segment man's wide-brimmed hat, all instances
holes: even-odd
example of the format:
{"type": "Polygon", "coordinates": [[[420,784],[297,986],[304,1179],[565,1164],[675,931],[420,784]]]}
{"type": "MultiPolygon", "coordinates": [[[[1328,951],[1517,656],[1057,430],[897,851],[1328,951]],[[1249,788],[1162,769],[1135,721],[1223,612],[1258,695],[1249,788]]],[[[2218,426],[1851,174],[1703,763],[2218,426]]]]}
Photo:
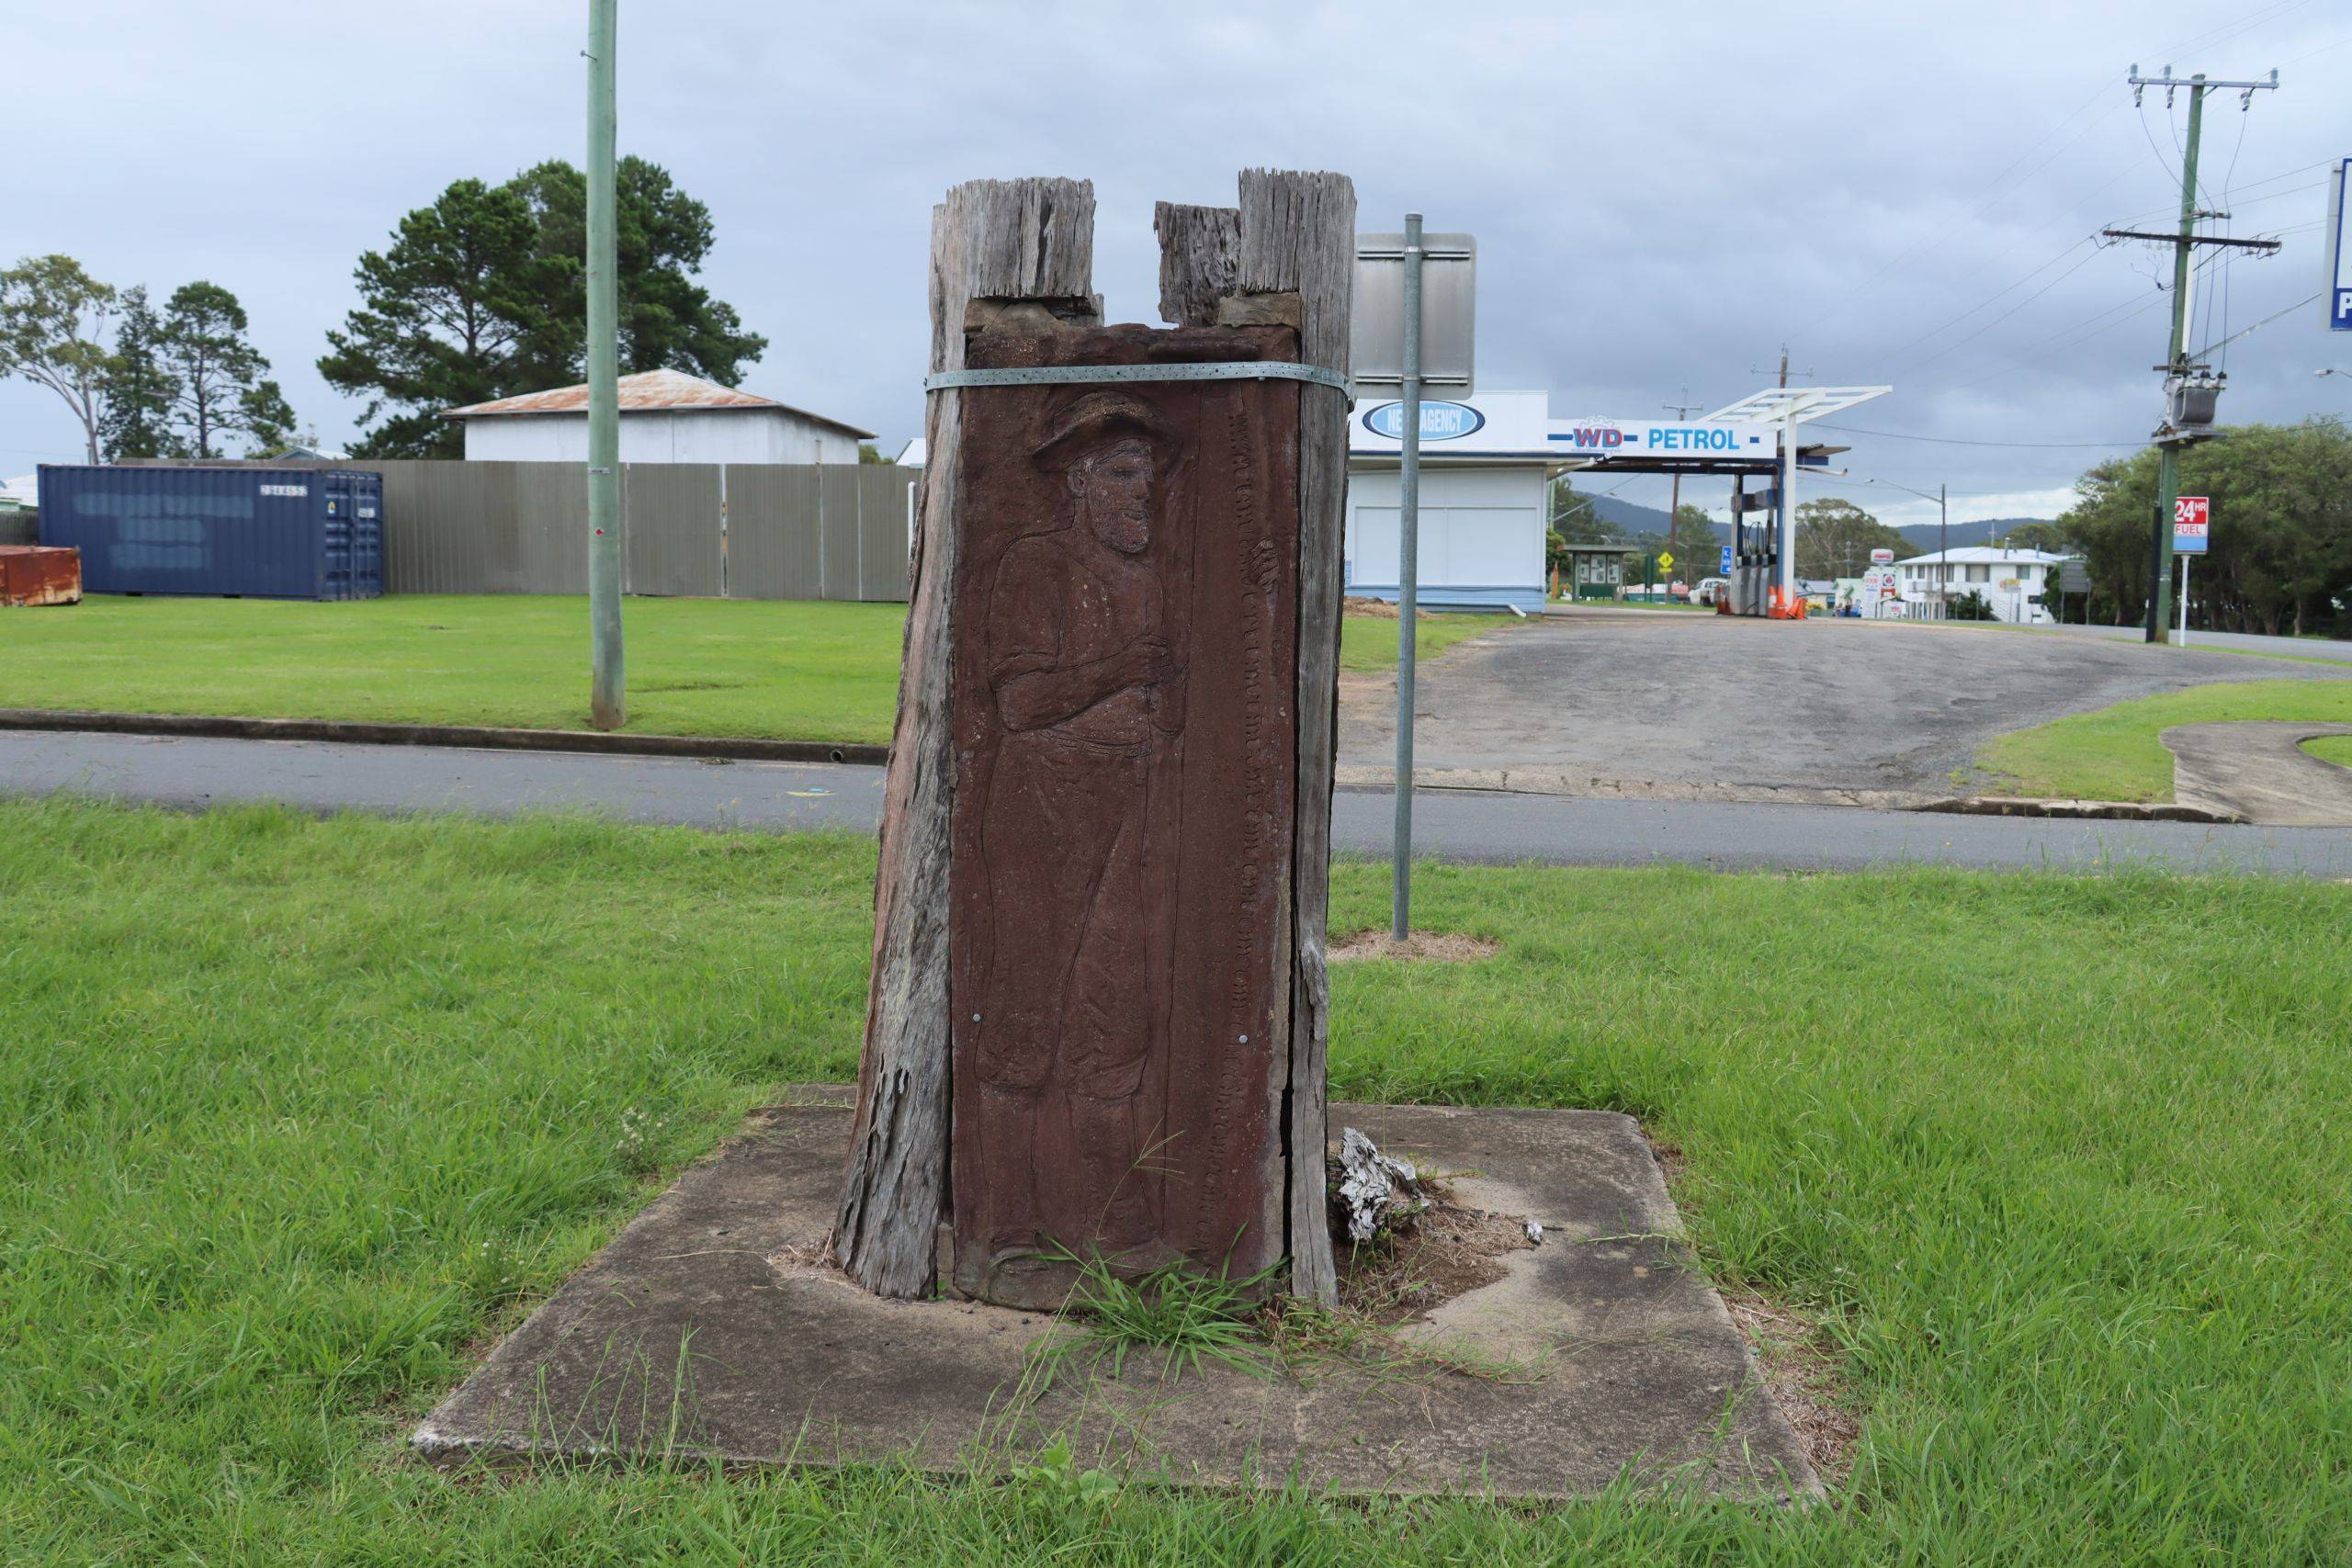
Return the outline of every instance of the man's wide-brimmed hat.
{"type": "Polygon", "coordinates": [[[1122,390],[1097,388],[1075,389],[1049,408],[1045,424],[1050,434],[1032,459],[1041,467],[1058,471],[1093,452],[1122,440],[1143,440],[1151,450],[1156,462],[1164,464],[1175,458],[1180,449],[1176,434],[1167,421],[1146,401],[1122,390]]]}

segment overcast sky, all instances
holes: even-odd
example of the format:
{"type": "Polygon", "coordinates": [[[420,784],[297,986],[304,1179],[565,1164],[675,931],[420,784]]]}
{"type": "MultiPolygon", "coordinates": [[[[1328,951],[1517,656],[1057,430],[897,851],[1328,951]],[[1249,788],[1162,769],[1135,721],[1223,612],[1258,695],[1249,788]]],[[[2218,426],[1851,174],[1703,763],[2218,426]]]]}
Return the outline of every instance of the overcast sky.
{"type": "MultiPolygon", "coordinates": [[[[1817,384],[1892,383],[1894,393],[1835,423],[1951,443],[2133,443],[2154,424],[2165,319],[2154,248],[2087,243],[2104,222],[2162,223],[2176,202],[2185,107],[2132,108],[2131,65],[2245,78],[2280,68],[2280,90],[2210,100],[2202,181],[2238,234],[2282,233],[2278,258],[2235,263],[2198,342],[2223,336],[2319,288],[2323,163],[2352,153],[2352,23],[2338,1],[1701,5],[1274,3],[808,5],[623,0],[619,145],[664,165],[716,218],[707,283],[772,344],[746,387],[877,431],[888,452],[919,428],[929,208],[949,183],[976,176],[1091,177],[1099,199],[1096,279],[1114,321],[1155,317],[1154,198],[1229,203],[1241,165],[1339,169],[1355,179],[1365,228],[1397,228],[1407,209],[1480,240],[1478,372],[1487,389],[1546,388],[1555,416],[1653,417],[1669,400],[1716,407],[1770,382],[1781,347],[1817,384]]],[[[163,294],[197,276],[235,290],[300,416],[332,444],[350,438],[359,410],[315,373],[325,333],[354,304],[353,263],[455,177],[502,178],[548,155],[582,158],[582,0],[412,0],[375,6],[149,0],[30,0],[12,9],[0,258],[62,250],[107,281],[163,294]]],[[[2117,447],[1973,446],[1844,434],[1852,477],[1954,491],[1954,518],[2054,513],[2082,468],[2117,447]]],[[[2349,344],[2329,344],[2313,302],[2232,349],[2224,418],[2278,420],[2352,410],[2349,344]]],[[[51,393],[0,382],[0,474],[80,457],[79,430],[51,393]]],[[[1934,505],[1878,486],[1842,488],[1894,523],[1932,521],[1934,505]]],[[[1664,481],[1634,479],[1623,496],[1662,504],[1664,481]]]]}

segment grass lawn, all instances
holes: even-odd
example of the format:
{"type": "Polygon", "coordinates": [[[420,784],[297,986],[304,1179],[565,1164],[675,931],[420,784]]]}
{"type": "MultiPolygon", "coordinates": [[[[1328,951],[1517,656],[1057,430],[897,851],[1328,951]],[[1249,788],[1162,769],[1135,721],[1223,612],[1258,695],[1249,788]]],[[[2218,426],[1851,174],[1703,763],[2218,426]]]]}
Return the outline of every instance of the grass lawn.
{"type": "Polygon", "coordinates": [[[2313,679],[2217,683],[2132,700],[1996,738],[1980,750],[1979,765],[2002,776],[2007,788],[2023,795],[2128,801],[2170,801],[2173,797],[2173,761],[2157,738],[2165,728],[2183,723],[2256,719],[2352,721],[2352,680],[2313,679]]]}
{"type": "MultiPolygon", "coordinates": [[[[249,716],[584,728],[589,661],[586,600],[573,597],[402,595],[346,604],[96,595],[74,609],[0,615],[0,705],[249,716]]],[[[904,614],[900,604],[630,598],[624,601],[629,732],[888,742],[893,722],[904,614]]],[[[1396,623],[1351,617],[1343,626],[1343,667],[1353,671],[1394,667],[1396,623]]],[[[1508,618],[1448,615],[1422,623],[1419,646],[1424,658],[1508,618]]]]}
{"type": "MultiPolygon", "coordinates": [[[[1348,672],[1375,672],[1394,670],[1397,660],[1400,622],[1394,618],[1351,615],[1342,619],[1340,665],[1348,672]]],[[[1417,621],[1417,662],[1435,659],[1460,642],[1483,634],[1521,624],[1510,615],[1447,613],[1432,615],[1417,621]]]]}
{"type": "Polygon", "coordinates": [[[2337,735],[2316,738],[2305,743],[2304,750],[2316,756],[2352,768],[2352,736],[2337,735]]]}
{"type": "MultiPolygon", "coordinates": [[[[570,822],[390,821],[243,809],[191,818],[105,807],[0,802],[0,1541],[17,1561],[1288,1562],[1599,1561],[2339,1561],[2352,1517],[2352,888],[2318,883],[1901,871],[1844,877],[1430,867],[1419,881],[1427,922],[1498,939],[1500,957],[1464,968],[1351,964],[1335,974],[1334,1089],[1348,1097],[1625,1109],[1682,1153],[1679,1191],[1714,1275],[1815,1314],[1845,1356],[1863,1432],[1849,1490],[1835,1506],[1794,1515],[1625,1495],[1552,1513],[1461,1502],[1385,1505],[1093,1489],[1050,1472],[986,1487],[888,1470],[728,1479],[691,1467],[457,1482],[407,1461],[395,1443],[491,1336],[543,1297],[670,1175],[785,1082],[853,1072],[864,998],[873,847],[865,838],[727,836],[570,822]]],[[[1352,863],[1337,871],[1335,925],[1380,919],[1386,870],[1352,863]]]]}

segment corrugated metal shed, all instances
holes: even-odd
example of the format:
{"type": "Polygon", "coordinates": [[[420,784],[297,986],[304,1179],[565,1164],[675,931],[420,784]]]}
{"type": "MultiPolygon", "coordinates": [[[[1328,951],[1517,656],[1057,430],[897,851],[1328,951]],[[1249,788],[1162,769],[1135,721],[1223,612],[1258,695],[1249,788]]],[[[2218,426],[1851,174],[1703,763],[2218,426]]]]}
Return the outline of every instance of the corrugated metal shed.
{"type": "Polygon", "coordinates": [[[381,477],[372,472],[288,468],[43,466],[40,471],[42,543],[78,548],[86,592],[335,600],[378,597],[383,592],[383,511],[381,477]]]}

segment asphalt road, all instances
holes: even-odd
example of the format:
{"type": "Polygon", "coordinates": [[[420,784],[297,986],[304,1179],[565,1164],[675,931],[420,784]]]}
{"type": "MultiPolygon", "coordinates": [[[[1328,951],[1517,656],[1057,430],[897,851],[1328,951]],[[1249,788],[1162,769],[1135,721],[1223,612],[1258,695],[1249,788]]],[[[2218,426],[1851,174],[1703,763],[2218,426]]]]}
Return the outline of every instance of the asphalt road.
{"type": "MultiPolygon", "coordinates": [[[[2352,641],[2192,630],[2186,651],[2192,653],[2199,649],[2222,649],[2243,653],[2267,653],[2352,665],[2352,641]]],[[[2069,626],[2060,629],[2068,635],[2145,646],[2143,627],[2082,626],[2069,626]]]]}
{"type": "MultiPolygon", "coordinates": [[[[2218,681],[2352,678],[2352,666],[2256,660],[2214,650],[2154,649],[2100,638],[1998,628],[1824,618],[1797,624],[1690,614],[1586,611],[1547,616],[1459,645],[1420,669],[1414,750],[1419,769],[1558,769],[1591,779],[1951,793],[1976,786],[1975,753],[1993,736],[2148,694],[2218,681]]],[[[1394,678],[1354,676],[1342,681],[1341,763],[1374,766],[1394,758],[1394,678]]]]}
{"type": "MultiPolygon", "coordinates": [[[[461,810],[493,817],[537,811],[587,811],[631,822],[763,831],[823,828],[871,832],[881,812],[882,771],[868,767],[692,761],[301,742],[187,739],[40,732],[0,732],[0,795],[74,794],[195,808],[232,802],[276,801],[315,812],[348,808],[391,814],[461,810]]],[[[2202,872],[2273,872],[2352,877],[2352,829],[1977,818],[1785,806],[1615,800],[1437,791],[1417,797],[1415,845],[1418,855],[1463,862],[1624,865],[1675,862],[1726,868],[1852,869],[1900,862],[2023,869],[2144,864],[2202,872]]],[[[1334,841],[1340,851],[1385,859],[1390,854],[1393,798],[1387,792],[1346,790],[1336,799],[1334,841]]]]}

